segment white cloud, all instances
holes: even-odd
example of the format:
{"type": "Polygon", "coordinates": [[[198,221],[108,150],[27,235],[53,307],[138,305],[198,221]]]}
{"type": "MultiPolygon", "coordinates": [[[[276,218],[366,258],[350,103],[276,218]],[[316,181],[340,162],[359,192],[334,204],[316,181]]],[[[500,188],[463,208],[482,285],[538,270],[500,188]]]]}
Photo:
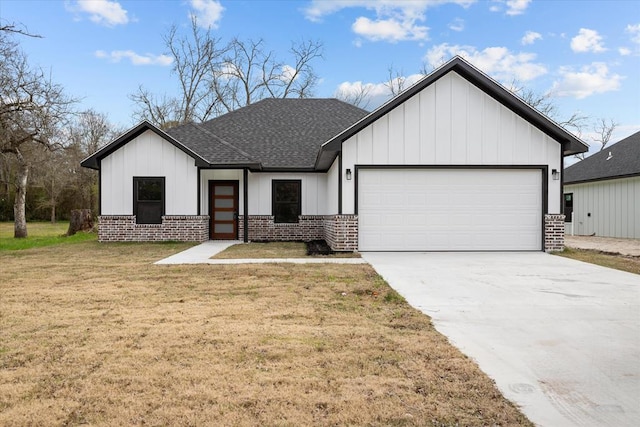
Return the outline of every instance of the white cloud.
{"type": "MultiPolygon", "coordinates": [[[[355,82],[344,82],[339,85],[334,93],[334,96],[344,100],[349,100],[357,98],[360,93],[365,93],[365,100],[360,104],[365,108],[373,109],[381,105],[393,96],[387,82],[379,83],[364,83],[360,81],[355,82]]],[[[421,74],[414,74],[407,76],[394,79],[393,85],[397,87],[398,79],[403,79],[403,88],[406,89],[425,76],[421,74]]]]}
{"type": "Polygon", "coordinates": [[[428,27],[422,24],[426,19],[426,9],[448,3],[458,4],[466,8],[477,0],[336,0],[332,1],[314,0],[303,11],[307,19],[319,23],[323,17],[347,8],[359,8],[374,12],[375,16],[358,16],[352,24],[352,30],[361,37],[374,41],[388,41],[393,43],[404,40],[428,40],[428,27]]]}
{"type": "Polygon", "coordinates": [[[189,16],[191,19],[196,18],[198,25],[207,28],[218,28],[219,21],[221,20],[224,8],[218,0],[191,0],[190,3],[195,12],[189,12],[189,16]]]}
{"type": "Polygon", "coordinates": [[[503,9],[504,4],[506,8],[505,14],[512,16],[523,14],[528,7],[532,0],[493,0],[495,4],[490,7],[490,11],[495,12],[501,12],[503,9]]]}
{"type": "Polygon", "coordinates": [[[103,59],[107,59],[111,62],[117,63],[124,59],[129,59],[133,65],[153,65],[168,66],[172,64],[173,60],[171,57],[163,54],[159,55],[148,54],[142,55],[138,54],[131,50],[123,50],[107,52],[101,50],[95,51],[95,57],[103,59]]]}
{"type": "Polygon", "coordinates": [[[631,24],[626,26],[625,32],[629,33],[631,36],[631,41],[636,44],[640,44],[640,24],[632,25],[631,24]]]}
{"type": "Polygon", "coordinates": [[[635,45],[633,48],[623,47],[619,48],[619,53],[624,56],[627,56],[633,54],[640,55],[640,24],[632,25],[630,24],[626,26],[625,31],[627,33],[630,35],[630,41],[635,45]]]}
{"type": "Polygon", "coordinates": [[[519,15],[523,13],[527,8],[531,1],[532,0],[506,0],[507,9],[506,14],[511,16],[515,15],[519,15]]]}
{"type": "Polygon", "coordinates": [[[458,55],[466,59],[477,68],[497,79],[506,82],[515,79],[523,82],[532,80],[547,73],[547,69],[543,65],[534,62],[536,58],[535,53],[515,53],[510,51],[505,47],[490,47],[479,51],[474,47],[470,46],[450,45],[445,43],[433,47],[428,51],[424,58],[431,67],[435,68],[441,65],[452,57],[458,55]]]}
{"type": "Polygon", "coordinates": [[[459,18],[455,18],[448,26],[448,28],[454,31],[460,32],[464,30],[465,26],[465,24],[464,20],[459,18]]]}
{"type": "Polygon", "coordinates": [[[521,43],[523,45],[529,45],[533,44],[536,40],[540,40],[542,39],[542,35],[540,33],[532,31],[527,31],[523,37],[522,36],[521,43]]]}
{"type": "Polygon", "coordinates": [[[631,55],[632,51],[628,48],[624,47],[620,47],[618,50],[619,54],[623,56],[627,56],[631,55]]]}
{"type": "Polygon", "coordinates": [[[576,71],[568,67],[564,67],[560,68],[561,80],[555,82],[552,88],[552,93],[557,96],[564,97],[573,97],[577,99],[582,99],[595,94],[608,92],[618,90],[624,77],[616,74],[610,74],[607,65],[601,62],[595,62],[590,65],[584,66],[580,70],[576,71]]]}
{"type": "Polygon", "coordinates": [[[127,10],[123,9],[119,2],[108,0],[77,0],[75,4],[67,3],[65,5],[66,9],[72,12],[79,14],[85,13],[88,14],[91,21],[101,25],[109,26],[122,25],[126,24],[130,21],[127,10]]]}
{"type": "Polygon", "coordinates": [[[371,20],[365,17],[358,17],[352,26],[352,30],[357,34],[372,41],[376,41],[385,40],[393,43],[404,40],[426,40],[428,37],[428,27],[417,25],[411,20],[399,21],[393,18],[387,19],[371,20]]]}
{"type": "Polygon", "coordinates": [[[602,43],[602,38],[597,31],[589,29],[581,28],[576,36],[572,38],[570,46],[573,51],[578,53],[591,52],[598,53],[606,51],[602,43]]]}

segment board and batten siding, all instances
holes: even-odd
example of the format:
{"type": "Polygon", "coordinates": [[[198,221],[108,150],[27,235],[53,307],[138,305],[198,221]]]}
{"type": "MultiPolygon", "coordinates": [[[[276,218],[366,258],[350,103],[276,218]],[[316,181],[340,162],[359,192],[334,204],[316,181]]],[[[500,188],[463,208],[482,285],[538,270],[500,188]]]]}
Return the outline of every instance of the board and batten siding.
{"type": "MultiPolygon", "coordinates": [[[[353,169],[357,165],[548,165],[548,212],[560,213],[560,180],[552,180],[551,169],[561,170],[562,148],[560,144],[462,77],[452,71],[372,123],[344,142],[342,146],[342,177],[348,168],[353,169]]],[[[343,214],[354,213],[355,189],[355,180],[343,180],[343,214]]]]}
{"type": "MultiPolygon", "coordinates": [[[[564,194],[573,193],[573,234],[578,235],[590,235],[594,232],[596,236],[622,238],[640,238],[640,176],[579,184],[565,185],[564,194]]],[[[567,232],[571,233],[571,225],[567,223],[567,232]]]]}
{"type": "Polygon", "coordinates": [[[143,133],[106,157],[101,162],[101,186],[100,190],[101,204],[101,215],[133,215],[133,177],[165,177],[165,215],[197,215],[197,170],[194,159],[152,131],[147,130],[143,133]]]}
{"type": "Polygon", "coordinates": [[[338,204],[339,198],[339,186],[338,182],[339,178],[339,160],[336,158],[326,174],[326,205],[324,215],[334,215],[339,213],[339,208],[338,204]]]}
{"type": "Polygon", "coordinates": [[[248,183],[249,215],[272,215],[272,180],[301,180],[301,190],[302,204],[301,202],[302,215],[325,215],[327,210],[327,175],[323,173],[249,173],[248,178],[248,183]]]}

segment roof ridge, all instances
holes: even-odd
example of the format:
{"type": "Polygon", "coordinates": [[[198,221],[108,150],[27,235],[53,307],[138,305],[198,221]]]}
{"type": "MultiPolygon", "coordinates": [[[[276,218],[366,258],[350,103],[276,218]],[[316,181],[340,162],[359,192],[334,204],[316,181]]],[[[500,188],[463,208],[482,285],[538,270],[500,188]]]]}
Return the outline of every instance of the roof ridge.
{"type": "Polygon", "coordinates": [[[205,128],[200,124],[194,123],[190,123],[195,127],[205,133],[214,138],[224,145],[234,150],[240,154],[248,160],[258,163],[260,163],[253,158],[247,153],[216,135],[212,132],[205,128]]]}

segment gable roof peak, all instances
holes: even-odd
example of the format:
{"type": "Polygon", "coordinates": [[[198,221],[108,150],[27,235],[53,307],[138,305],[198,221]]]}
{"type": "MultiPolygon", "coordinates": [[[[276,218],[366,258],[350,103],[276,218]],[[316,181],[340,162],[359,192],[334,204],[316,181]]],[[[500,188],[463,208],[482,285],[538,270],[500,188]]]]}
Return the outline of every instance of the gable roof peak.
{"type": "MultiPolygon", "coordinates": [[[[453,71],[517,114],[561,144],[564,156],[588,151],[588,145],[562,127],[554,121],[528,104],[521,98],[507,89],[498,82],[474,66],[462,57],[457,55],[452,58],[382,105],[365,117],[347,129],[338,134],[323,144],[323,151],[334,151],[339,149],[339,144],[400,105],[449,73],[453,71]]],[[[322,156],[322,152],[318,154],[316,165],[322,156]]]]}

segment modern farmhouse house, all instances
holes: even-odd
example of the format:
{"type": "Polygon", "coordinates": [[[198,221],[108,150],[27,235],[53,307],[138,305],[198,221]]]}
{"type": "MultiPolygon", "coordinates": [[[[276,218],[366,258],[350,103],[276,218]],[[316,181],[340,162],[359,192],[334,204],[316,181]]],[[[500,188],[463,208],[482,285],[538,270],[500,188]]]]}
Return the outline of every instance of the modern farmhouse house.
{"type": "Polygon", "coordinates": [[[564,229],[562,179],[563,157],[587,151],[586,145],[461,58],[456,57],[371,113],[334,99],[267,99],[200,124],[186,124],[164,131],[144,121],[83,161],[82,165],[100,171],[99,240],[106,241],[239,239],[248,240],[326,240],[335,251],[460,251],[557,250],[563,247],[564,229]]]}

